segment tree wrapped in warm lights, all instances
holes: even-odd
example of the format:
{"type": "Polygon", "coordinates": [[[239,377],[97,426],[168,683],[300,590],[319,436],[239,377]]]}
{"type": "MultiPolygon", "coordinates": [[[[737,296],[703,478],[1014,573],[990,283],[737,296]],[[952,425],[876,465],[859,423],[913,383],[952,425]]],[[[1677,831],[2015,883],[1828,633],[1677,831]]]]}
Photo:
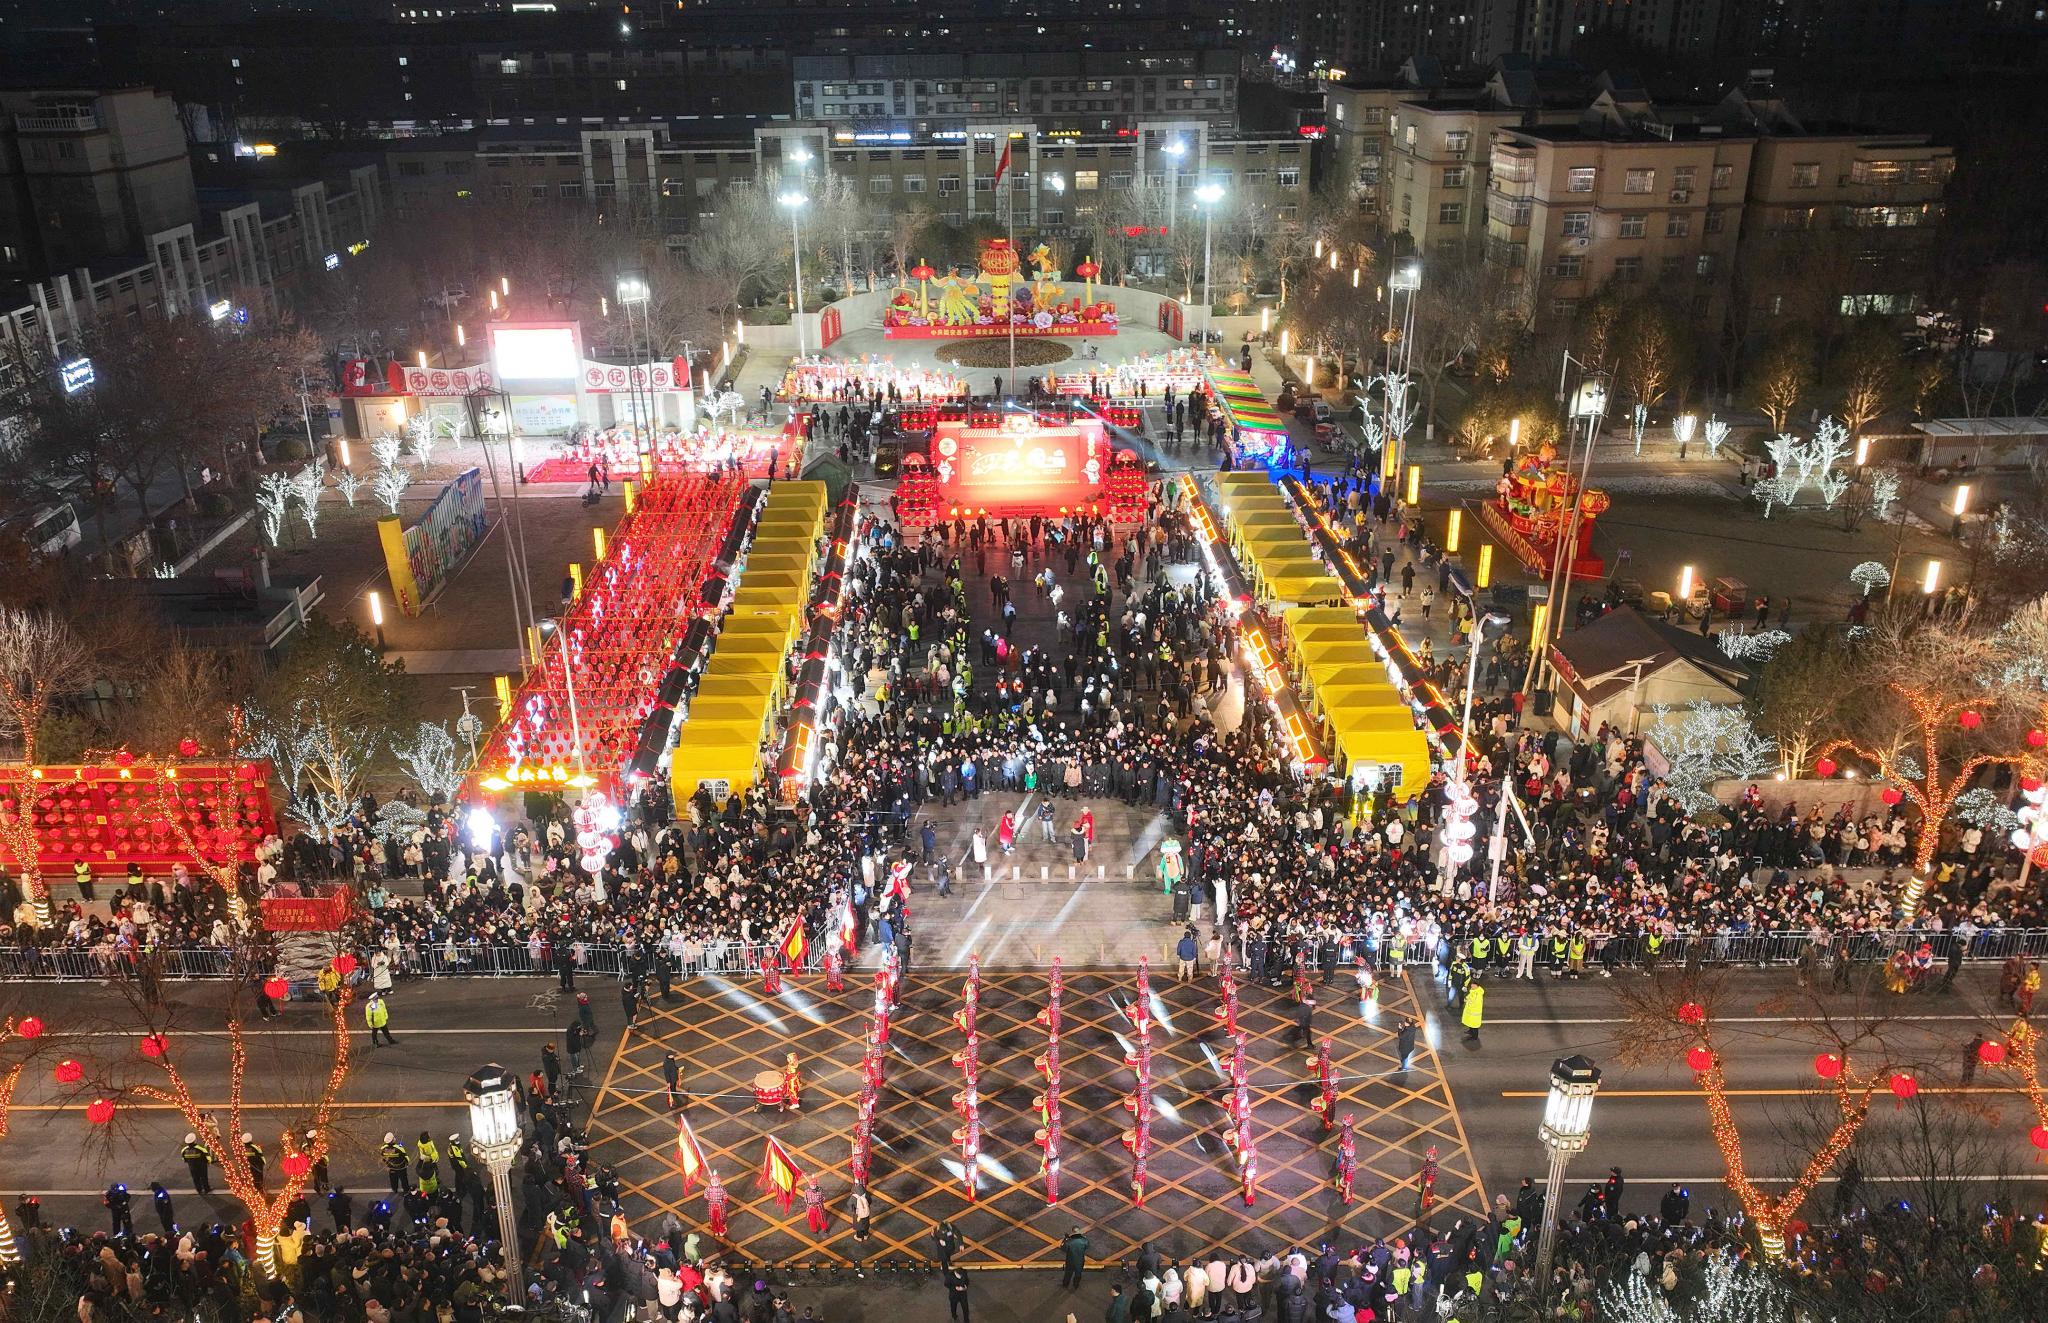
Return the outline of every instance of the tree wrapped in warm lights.
{"type": "Polygon", "coordinates": [[[91,676],[92,652],[66,622],[46,612],[0,607],[0,739],[10,739],[19,747],[20,761],[27,771],[11,795],[0,795],[0,842],[12,856],[39,926],[48,927],[51,915],[48,887],[42,874],[38,812],[52,788],[44,773],[40,752],[44,730],[56,698],[83,689],[91,676]]]}
{"type": "Polygon", "coordinates": [[[1910,880],[1897,902],[1907,920],[1919,911],[1944,831],[1960,797],[1990,768],[2022,765],[2034,750],[2025,737],[2042,715],[2040,707],[2006,677],[2012,661],[2000,636],[1974,632],[1951,623],[1895,619],[1878,624],[1848,654],[1832,724],[1837,732],[1820,745],[1812,770],[1823,779],[1835,775],[1844,759],[1854,759],[1887,785],[1882,795],[1889,807],[1908,801],[1921,817],[1910,880]]]}
{"type": "Polygon", "coordinates": [[[1740,1130],[1733,1115],[1714,1009],[1721,1002],[1718,985],[1697,974],[1686,974],[1625,991],[1619,997],[1629,1016],[1629,1031],[1622,1045],[1622,1059],[1633,1065],[1663,1065],[1682,1060],[1701,1090],[1713,1141],[1723,1160],[1727,1186],[1756,1230],[1761,1251],[1773,1261],[1784,1258],[1786,1227],[1816,1186],[1843,1158],[1868,1119],[1876,1093],[1889,1085],[1902,1100],[1918,1092],[1911,1073],[1901,1068],[1886,1041],[1886,1017],[1841,1019],[1821,1000],[1813,997],[1794,1020],[1811,1031],[1817,1051],[1812,1063],[1827,1101],[1821,1134],[1811,1153],[1799,1162],[1786,1188],[1772,1197],[1749,1174],[1740,1130]]]}
{"type": "MultiPolygon", "coordinates": [[[[239,1138],[252,1129],[245,1118],[256,1107],[244,1094],[252,1073],[268,1082],[280,1078],[277,1067],[251,1067],[251,1031],[242,1023],[242,978],[232,981],[224,1027],[228,1048],[225,1106],[217,1113],[199,1100],[180,1062],[182,1045],[171,1015],[131,994],[130,1007],[141,1034],[135,1041],[143,1077],[136,1080],[137,1060],[125,1057],[102,1062],[94,1078],[80,1087],[94,1096],[86,1115],[97,1127],[111,1124],[125,1101],[139,1099],[170,1106],[211,1151],[229,1193],[244,1206],[254,1229],[257,1267],[265,1278],[276,1279],[275,1245],[289,1211],[331,1150],[338,1101],[350,1074],[351,1046],[347,1016],[352,993],[345,983],[333,1001],[325,1005],[331,1060],[323,1078],[308,1077],[307,1096],[287,1109],[289,1119],[279,1130],[280,1157],[267,1191],[259,1185],[239,1138]]],[[[265,989],[268,996],[282,996],[282,989],[265,989]]]]}

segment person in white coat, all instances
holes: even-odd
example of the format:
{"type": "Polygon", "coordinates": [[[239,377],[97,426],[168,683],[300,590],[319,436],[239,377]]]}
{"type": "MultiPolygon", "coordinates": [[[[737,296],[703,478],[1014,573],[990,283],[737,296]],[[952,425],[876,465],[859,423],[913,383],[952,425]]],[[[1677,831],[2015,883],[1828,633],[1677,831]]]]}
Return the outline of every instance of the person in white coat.
{"type": "Polygon", "coordinates": [[[986,836],[982,828],[977,826],[972,833],[971,846],[973,862],[978,866],[986,866],[988,857],[988,849],[986,836]]]}

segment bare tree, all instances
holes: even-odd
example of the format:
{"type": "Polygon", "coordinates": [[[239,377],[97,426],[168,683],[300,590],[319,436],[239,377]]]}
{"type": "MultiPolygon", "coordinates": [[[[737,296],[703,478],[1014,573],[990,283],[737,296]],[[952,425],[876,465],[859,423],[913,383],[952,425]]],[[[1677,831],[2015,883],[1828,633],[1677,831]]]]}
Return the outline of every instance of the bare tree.
{"type": "Polygon", "coordinates": [[[1902,360],[1895,334],[1881,329],[1853,336],[1835,357],[1835,373],[1841,394],[1837,411],[1852,438],[1860,438],[1862,431],[1896,404],[1902,384],[1902,360]]]}
{"type": "Polygon", "coordinates": [[[1752,366],[1750,375],[1753,397],[1757,407],[1771,420],[1773,430],[1781,432],[1787,427],[1791,415],[1811,383],[1813,355],[1810,343],[1797,331],[1786,331],[1775,337],[1752,366]]]}
{"type": "Polygon", "coordinates": [[[17,743],[27,775],[18,783],[11,801],[0,797],[0,838],[13,856],[40,925],[48,925],[51,914],[48,889],[41,868],[41,837],[36,825],[37,810],[52,788],[42,774],[40,742],[54,705],[65,696],[79,692],[92,677],[93,655],[67,622],[51,613],[0,607],[0,738],[10,737],[17,743]]]}

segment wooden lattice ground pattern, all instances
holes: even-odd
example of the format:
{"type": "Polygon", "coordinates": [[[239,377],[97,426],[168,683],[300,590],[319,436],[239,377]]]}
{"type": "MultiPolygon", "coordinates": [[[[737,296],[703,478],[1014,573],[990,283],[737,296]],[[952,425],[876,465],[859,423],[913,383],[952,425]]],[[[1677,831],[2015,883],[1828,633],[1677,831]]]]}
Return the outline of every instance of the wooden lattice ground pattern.
{"type": "Polygon", "coordinates": [[[1353,1206],[1342,1207],[1333,1186],[1338,1137],[1315,1114],[1310,1053],[1289,1044],[1293,1005],[1282,993],[1251,985],[1240,991],[1240,1023],[1246,1033],[1261,1176],[1256,1206],[1242,1206],[1233,1159],[1221,1143],[1228,1041],[1214,1017],[1219,998],[1213,978],[1182,986],[1154,972],[1156,1118],[1146,1207],[1133,1208],[1121,1101],[1135,1082],[1124,1062],[1132,971],[1072,971],[1066,976],[1062,1046],[1065,1137],[1059,1206],[1046,1207],[1032,1102],[1043,1082],[1033,1064],[1047,1040],[1034,1018],[1046,1002],[1044,970],[984,970],[981,1006],[983,1154],[977,1201],[968,1202],[952,1137],[960,1077],[950,1058],[964,1040],[949,1018],[960,1007],[964,971],[914,971],[901,993],[874,1147],[872,1236],[857,1243],[847,1212],[849,1147],[872,984],[850,975],[843,994],[826,993],[821,976],[788,979],[772,1003],[759,985],[709,977],[678,986],[676,1001],[642,1010],[641,1026],[620,1045],[591,1109],[593,1158],[619,1173],[636,1227],[671,1209],[693,1230],[706,1222],[702,1186],[683,1195],[662,1074],[664,1050],[680,1057],[690,1125],[730,1194],[728,1246],[749,1261],[812,1266],[930,1258],[934,1225],[951,1218],[962,1230],[968,1267],[1043,1266],[1057,1261],[1057,1242],[1077,1223],[1092,1237],[1091,1259],[1127,1259],[1148,1239],[1172,1257],[1389,1234],[1414,1224],[1424,1149],[1439,1150],[1433,1222],[1484,1211],[1485,1198],[1439,1060],[1424,1038],[1407,1073],[1399,1072],[1394,1026],[1418,1009],[1406,980],[1383,983],[1376,1017],[1368,1018],[1347,975],[1323,989],[1314,1029],[1332,1039],[1341,1115],[1354,1115],[1358,1166],[1353,1206]],[[821,1236],[808,1231],[800,1197],[787,1214],[757,1180],[767,1135],[778,1138],[825,1191],[831,1224],[821,1236]],[[800,1115],[756,1109],[750,1082],[795,1050],[805,1083],[800,1115]]]}

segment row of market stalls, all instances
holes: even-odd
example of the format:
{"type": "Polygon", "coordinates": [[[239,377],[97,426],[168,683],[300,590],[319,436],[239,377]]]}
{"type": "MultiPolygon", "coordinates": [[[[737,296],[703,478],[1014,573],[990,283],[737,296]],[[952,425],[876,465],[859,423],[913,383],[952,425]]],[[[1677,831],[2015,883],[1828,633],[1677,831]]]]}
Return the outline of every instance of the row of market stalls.
{"type": "Polygon", "coordinates": [[[1234,552],[1249,569],[1260,600],[1276,612],[1283,628],[1286,665],[1315,724],[1317,739],[1334,753],[1341,771],[1359,792],[1387,791],[1399,799],[1426,787],[1432,770],[1428,737],[1416,725],[1417,712],[1396,659],[1407,649],[1376,608],[1354,561],[1304,537],[1316,531],[1312,507],[1306,524],[1302,511],[1306,492],[1282,490],[1262,472],[1224,472],[1214,476],[1234,552]],[[1399,649],[1392,654],[1371,622],[1376,616],[1399,649]]]}
{"type": "Polygon", "coordinates": [[[791,690],[788,654],[805,632],[808,591],[826,518],[827,492],[822,482],[795,481],[774,483],[761,503],[749,548],[735,570],[737,584],[708,661],[704,663],[671,754],[670,775],[675,800],[679,805],[704,788],[716,802],[753,787],[758,777],[763,751],[791,690]]]}

